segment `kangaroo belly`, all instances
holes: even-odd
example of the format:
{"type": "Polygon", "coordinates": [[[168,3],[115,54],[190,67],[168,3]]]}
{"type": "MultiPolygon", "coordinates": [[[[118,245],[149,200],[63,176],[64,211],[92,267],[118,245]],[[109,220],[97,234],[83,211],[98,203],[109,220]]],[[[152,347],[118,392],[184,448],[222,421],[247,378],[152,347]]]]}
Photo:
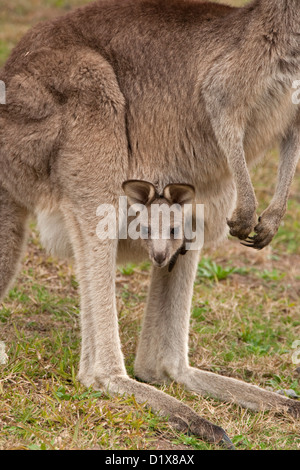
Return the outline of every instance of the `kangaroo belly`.
{"type": "Polygon", "coordinates": [[[46,212],[41,212],[37,215],[38,227],[40,234],[40,239],[42,244],[49,254],[56,256],[60,258],[70,258],[73,256],[73,252],[71,243],[69,237],[62,214],[59,212],[48,213],[46,212]]]}

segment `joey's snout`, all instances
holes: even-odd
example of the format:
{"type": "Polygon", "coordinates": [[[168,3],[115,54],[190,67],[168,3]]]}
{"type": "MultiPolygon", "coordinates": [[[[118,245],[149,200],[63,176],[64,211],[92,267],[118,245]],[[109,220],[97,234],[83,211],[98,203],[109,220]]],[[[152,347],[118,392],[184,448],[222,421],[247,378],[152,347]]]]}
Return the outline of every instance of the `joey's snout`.
{"type": "Polygon", "coordinates": [[[150,259],[154,266],[162,268],[166,266],[169,263],[173,253],[172,248],[170,245],[170,241],[161,239],[154,240],[150,238],[147,242],[147,246],[150,259]]]}
{"type": "Polygon", "coordinates": [[[153,260],[156,266],[161,267],[165,266],[166,265],[167,257],[167,253],[165,252],[157,252],[153,254],[153,260]]]}

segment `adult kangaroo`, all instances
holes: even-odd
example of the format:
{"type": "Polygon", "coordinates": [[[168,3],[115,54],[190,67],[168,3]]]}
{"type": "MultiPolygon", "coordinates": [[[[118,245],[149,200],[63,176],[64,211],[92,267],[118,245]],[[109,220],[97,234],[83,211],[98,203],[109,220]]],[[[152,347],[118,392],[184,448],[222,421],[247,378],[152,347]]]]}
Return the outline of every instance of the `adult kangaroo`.
{"type": "MultiPolygon", "coordinates": [[[[179,429],[186,430],[212,442],[230,442],[224,430],[201,418],[190,408],[152,386],[134,380],[127,375],[120,346],[115,298],[115,270],[117,262],[138,261],[147,256],[147,252],[134,240],[99,239],[96,234],[98,221],[97,208],[101,203],[118,206],[124,182],[133,180],[150,182],[159,196],[167,185],[184,184],[195,188],[195,201],[205,205],[205,239],[207,243],[221,242],[226,237],[229,225],[231,234],[258,250],[270,243],[284,215],[289,191],[299,156],[299,109],[292,101],[293,83],[300,76],[300,0],[255,0],[241,8],[189,0],[100,0],[54,20],[39,25],[29,31],[14,50],[0,74],[0,78],[7,86],[6,104],[0,106],[0,296],[4,295],[16,273],[25,242],[28,213],[37,213],[43,238],[55,250],[74,255],[80,287],[81,303],[82,346],[79,379],[84,384],[115,393],[134,394],[137,400],[168,416],[179,429]],[[277,189],[270,205],[257,221],[256,213],[257,203],[247,167],[277,141],[281,147],[277,189]]],[[[288,411],[299,417],[300,403],[234,379],[199,370],[189,366],[188,355],[189,316],[194,282],[199,256],[198,251],[188,251],[184,257],[180,255],[173,269],[153,267],[148,301],[135,363],[135,375],[145,382],[161,383],[169,379],[179,382],[196,393],[235,403],[253,410],[272,409],[288,411]]]]}

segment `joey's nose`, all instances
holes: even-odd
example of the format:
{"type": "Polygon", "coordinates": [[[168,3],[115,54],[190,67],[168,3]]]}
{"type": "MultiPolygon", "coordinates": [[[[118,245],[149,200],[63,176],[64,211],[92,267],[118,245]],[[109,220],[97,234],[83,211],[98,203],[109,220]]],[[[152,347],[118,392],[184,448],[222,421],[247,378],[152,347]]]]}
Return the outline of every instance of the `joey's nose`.
{"type": "Polygon", "coordinates": [[[155,254],[154,257],[155,262],[159,265],[161,265],[165,262],[166,258],[166,253],[164,252],[159,252],[155,254]]]}

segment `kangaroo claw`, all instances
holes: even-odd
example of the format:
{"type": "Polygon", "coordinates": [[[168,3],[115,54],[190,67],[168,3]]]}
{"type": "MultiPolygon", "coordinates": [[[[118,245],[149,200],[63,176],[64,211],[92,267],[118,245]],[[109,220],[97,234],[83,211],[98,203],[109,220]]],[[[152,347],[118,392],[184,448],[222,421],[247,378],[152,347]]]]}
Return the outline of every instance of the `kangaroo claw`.
{"type": "Polygon", "coordinates": [[[222,439],[219,443],[219,445],[228,450],[236,450],[235,446],[234,445],[231,440],[225,432],[224,435],[222,439]]]}

